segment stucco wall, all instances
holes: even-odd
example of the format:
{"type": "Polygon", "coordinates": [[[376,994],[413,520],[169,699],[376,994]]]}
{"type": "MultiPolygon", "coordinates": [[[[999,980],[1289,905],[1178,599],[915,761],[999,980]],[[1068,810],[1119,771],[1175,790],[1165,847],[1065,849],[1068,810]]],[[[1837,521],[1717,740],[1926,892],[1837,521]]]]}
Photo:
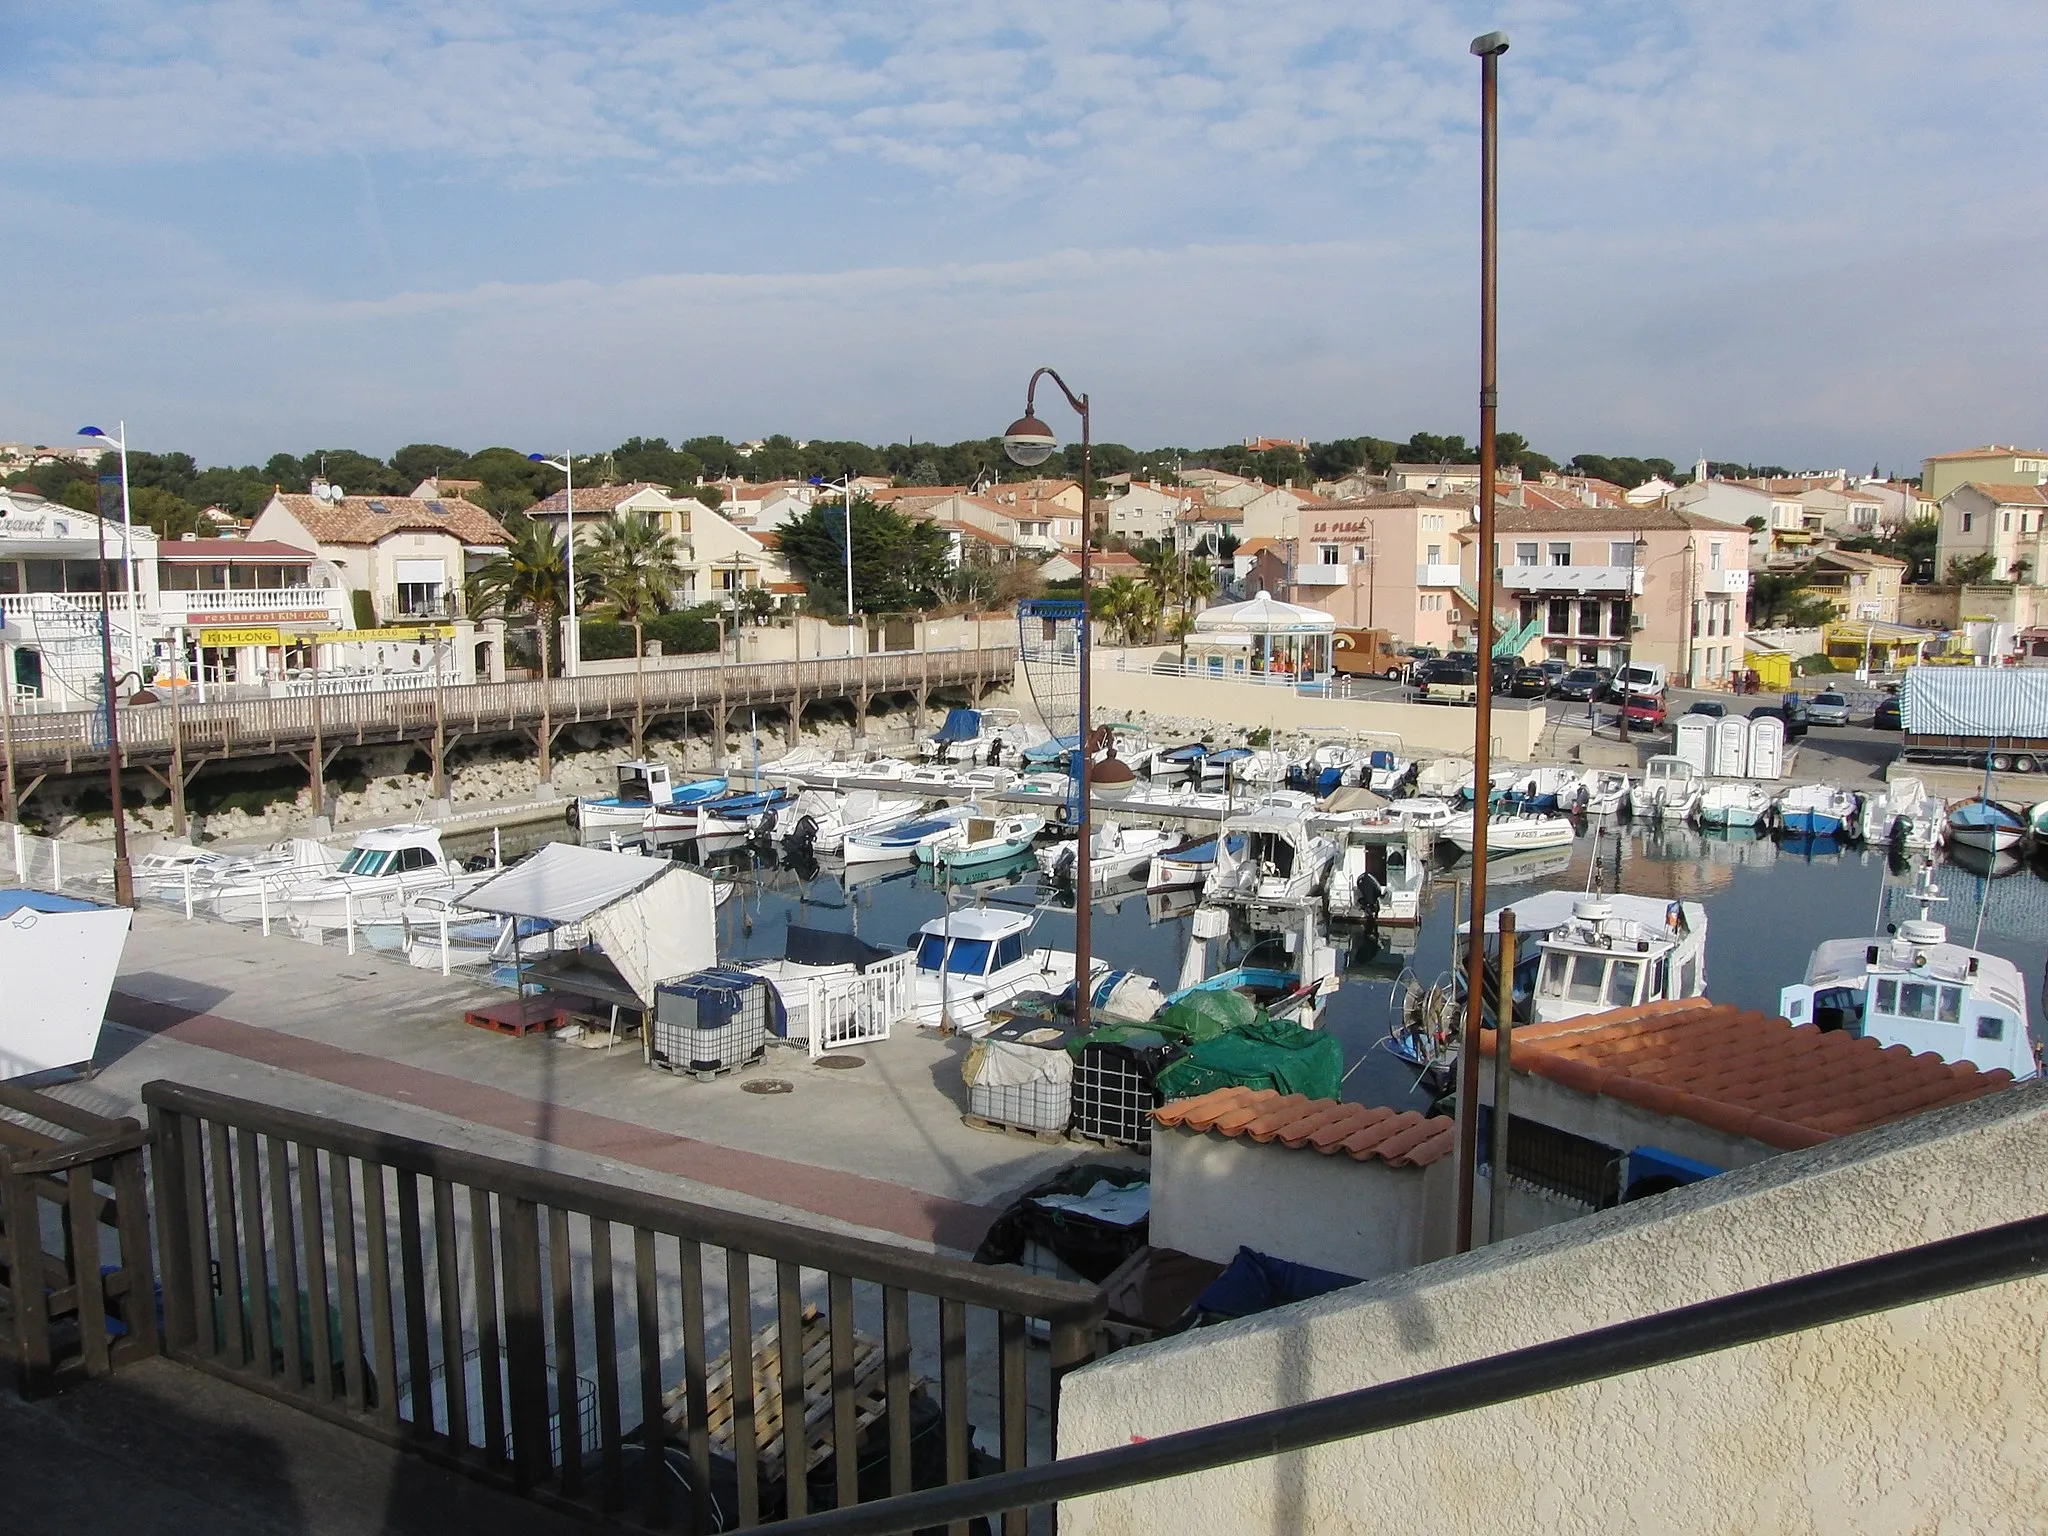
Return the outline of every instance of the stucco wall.
{"type": "Polygon", "coordinates": [[[1241,1246],[1367,1280],[1394,1273],[1448,1252],[1455,1223],[1455,1185],[1448,1157],[1426,1168],[1402,1168],[1182,1129],[1160,1130],[1153,1141],[1151,1242],[1226,1264],[1241,1246]]]}
{"type": "MultiPolygon", "coordinates": [[[[2048,1489],[2048,1280],[2032,1279],[1353,1442],[1072,1502],[1060,1512],[1068,1536],[1235,1536],[1374,1529],[1410,1535],[1577,1532],[1986,1532],[2039,1530],[2048,1489]]],[[[1125,1351],[1064,1381],[1059,1451],[1071,1456],[1400,1377],[2041,1212],[2048,1189],[2048,1086],[2031,1085],[1745,1170],[1286,1310],[1125,1351]]]]}
{"type": "MultiPolygon", "coordinates": [[[[1093,672],[1093,709],[1104,717],[1138,712],[1209,719],[1225,727],[1273,729],[1294,732],[1374,731],[1397,734],[1407,746],[1440,752],[1471,753],[1475,711],[1469,707],[1321,698],[1284,688],[1215,678],[1154,675],[1147,668],[1154,651],[1125,652],[1133,670],[1117,671],[1113,653],[1098,653],[1093,672]]],[[[1544,710],[1497,698],[1492,713],[1495,757],[1525,761],[1533,758],[1546,721],[1544,710]]]]}

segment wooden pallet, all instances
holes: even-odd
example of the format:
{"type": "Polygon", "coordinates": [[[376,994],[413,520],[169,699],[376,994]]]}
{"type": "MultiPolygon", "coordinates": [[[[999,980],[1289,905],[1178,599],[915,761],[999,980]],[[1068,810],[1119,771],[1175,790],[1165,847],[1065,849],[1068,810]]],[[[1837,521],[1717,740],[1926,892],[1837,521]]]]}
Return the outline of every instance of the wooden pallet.
{"type": "MultiPolygon", "coordinates": [[[[831,1431],[833,1415],[830,1318],[817,1307],[808,1304],[802,1314],[803,1425],[804,1469],[809,1473],[833,1454],[831,1431]]],[[[766,1482],[783,1478],[786,1460],[779,1328],[771,1323],[755,1333],[753,1357],[755,1436],[760,1474],[766,1482]]],[[[880,1342],[857,1332],[853,1336],[853,1389],[855,1401],[856,1444],[887,1415],[887,1397],[884,1352],[880,1342]]],[[[728,1456],[734,1455],[735,1422],[732,1397],[732,1359],[727,1353],[711,1363],[706,1376],[707,1428],[712,1451],[728,1456]]],[[[687,1429],[687,1398],[680,1385],[664,1395],[664,1420],[672,1437],[682,1439],[687,1429]]],[[[913,1376],[909,1385],[913,1395],[924,1390],[929,1383],[913,1376]]]]}
{"type": "Polygon", "coordinates": [[[963,1114],[962,1119],[964,1124],[975,1129],[1018,1137],[1049,1145],[1065,1145],[1068,1139],[1065,1133],[1019,1126],[972,1114],[963,1114]]]}
{"type": "Polygon", "coordinates": [[[555,1029],[581,1016],[561,1000],[542,997],[524,997],[495,1002],[464,1012],[464,1022],[469,1025],[514,1037],[555,1029]]]}
{"type": "Polygon", "coordinates": [[[1070,1131],[1068,1139],[1088,1143],[1107,1150],[1132,1152],[1142,1156],[1150,1156],[1152,1143],[1131,1143],[1098,1134],[1075,1129],[1070,1131]]]}

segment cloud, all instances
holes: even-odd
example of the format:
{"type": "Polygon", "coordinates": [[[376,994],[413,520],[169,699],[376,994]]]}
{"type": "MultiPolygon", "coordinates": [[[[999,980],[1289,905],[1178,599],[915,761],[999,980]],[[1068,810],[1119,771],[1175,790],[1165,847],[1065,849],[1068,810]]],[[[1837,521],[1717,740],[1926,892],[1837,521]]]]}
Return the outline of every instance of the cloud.
{"type": "Polygon", "coordinates": [[[43,237],[0,250],[0,271],[42,372],[0,383],[0,411],[62,414],[52,398],[144,392],[156,418],[256,457],[289,431],[320,439],[713,429],[939,435],[980,429],[979,396],[1054,350],[1096,375],[1133,440],[1458,427],[1470,416],[1476,90],[1466,40],[1499,21],[1516,39],[1504,65],[1504,337],[1516,426],[1550,446],[1794,459],[1918,455],[1934,431],[1981,439],[2039,391],[2043,323],[2012,252],[2048,233],[2036,159],[2048,110],[2035,86],[2048,44],[2019,0],[1934,11],[1892,0],[1766,6],[1759,0],[1512,0],[1503,6],[1312,0],[924,5],[883,0],[723,0],[687,5],[580,0],[98,0],[45,20],[15,17],[0,56],[0,193],[43,237]]]}

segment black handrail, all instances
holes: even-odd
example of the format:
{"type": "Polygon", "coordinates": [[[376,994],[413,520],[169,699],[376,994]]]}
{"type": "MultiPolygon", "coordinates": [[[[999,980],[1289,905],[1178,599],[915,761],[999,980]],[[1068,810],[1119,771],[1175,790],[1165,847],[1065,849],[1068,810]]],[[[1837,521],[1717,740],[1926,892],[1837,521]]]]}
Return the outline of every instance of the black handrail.
{"type": "Polygon", "coordinates": [[[1993,1227],[1546,1343],[1323,1399],[1022,1470],[778,1523],[776,1536],[883,1536],[1227,1466],[1512,1401],[2048,1272],[2048,1215],[1993,1227]]]}

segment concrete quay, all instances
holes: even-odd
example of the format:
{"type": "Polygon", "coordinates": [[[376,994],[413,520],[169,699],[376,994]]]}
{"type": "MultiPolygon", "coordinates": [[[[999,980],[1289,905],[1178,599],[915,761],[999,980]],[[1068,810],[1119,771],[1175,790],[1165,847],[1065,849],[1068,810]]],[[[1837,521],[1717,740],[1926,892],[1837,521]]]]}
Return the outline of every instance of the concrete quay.
{"type": "Polygon", "coordinates": [[[961,1123],[968,1101],[958,1070],[968,1043],[909,1028],[858,1052],[861,1066],[818,1067],[798,1048],[772,1046],[763,1065],[705,1083],[645,1068],[637,1040],[590,1050],[546,1035],[513,1039],[463,1023],[463,1010],[506,995],[367,952],[346,952],[158,911],[138,911],[110,1008],[95,1078],[64,1091],[108,1113],[135,1113],[143,1083],[162,1077],[519,1162],[693,1201],[939,1251],[969,1252],[1013,1195],[1066,1163],[1104,1155],[1094,1148],[1051,1146],[976,1130],[961,1123]],[[766,1095],[745,1091],[750,1080],[785,1079],[791,1091],[766,1095]]]}

